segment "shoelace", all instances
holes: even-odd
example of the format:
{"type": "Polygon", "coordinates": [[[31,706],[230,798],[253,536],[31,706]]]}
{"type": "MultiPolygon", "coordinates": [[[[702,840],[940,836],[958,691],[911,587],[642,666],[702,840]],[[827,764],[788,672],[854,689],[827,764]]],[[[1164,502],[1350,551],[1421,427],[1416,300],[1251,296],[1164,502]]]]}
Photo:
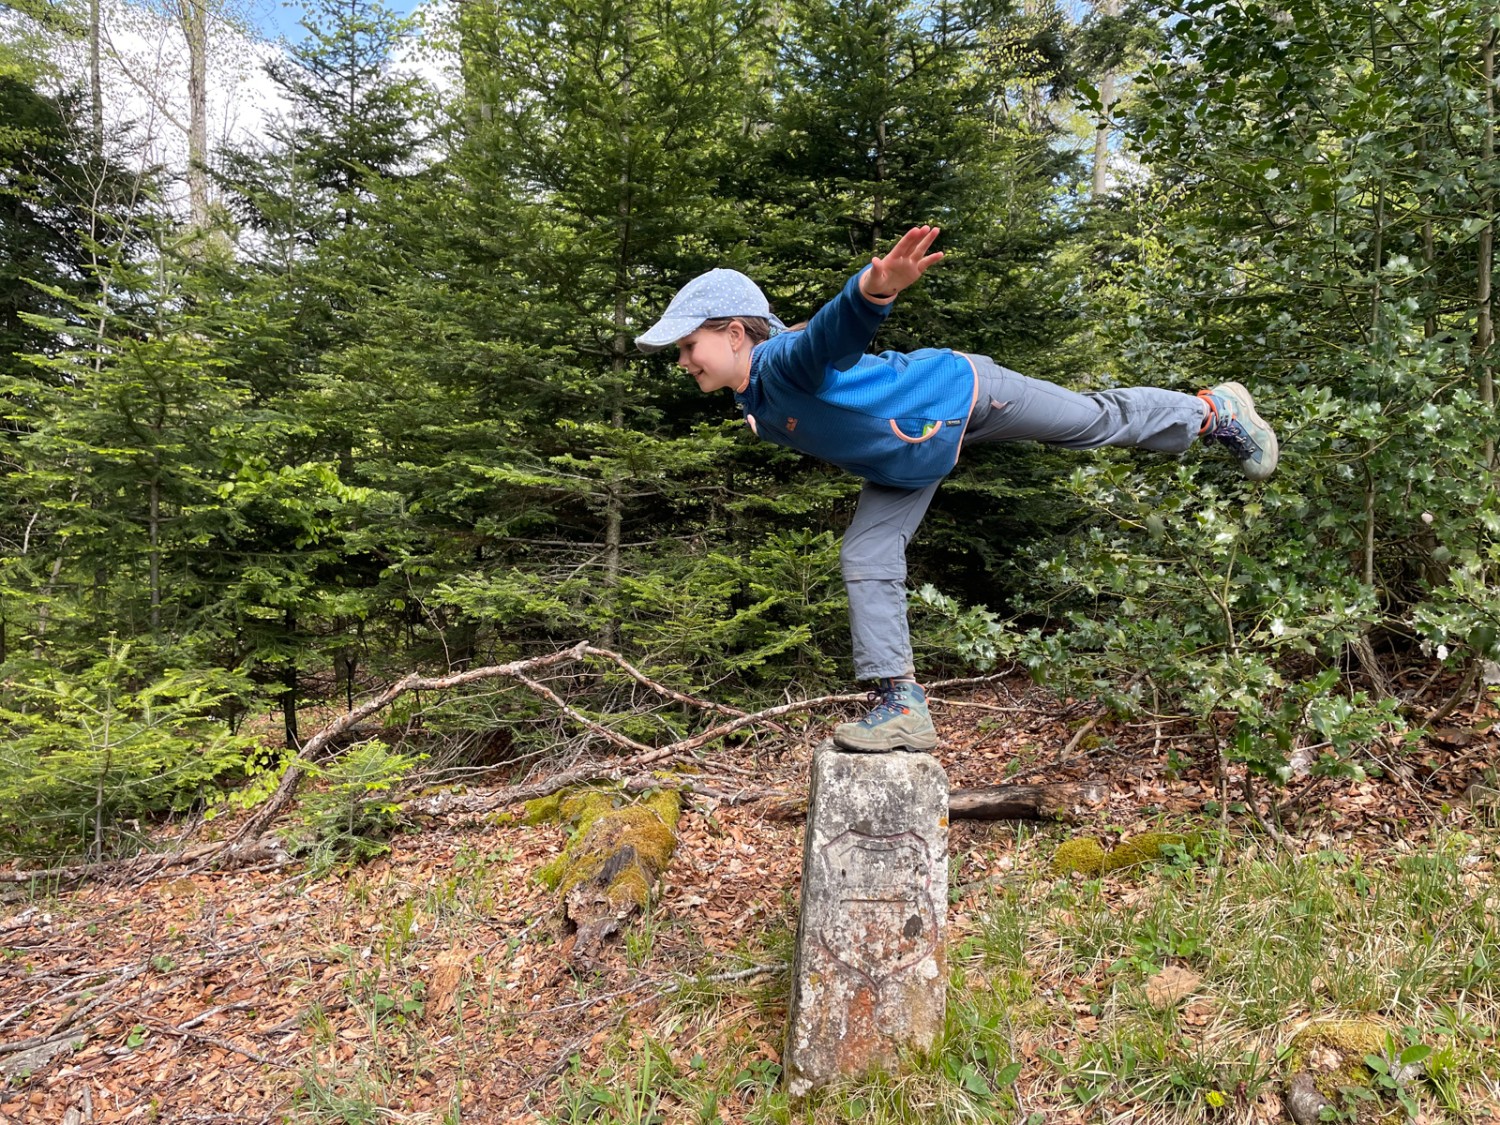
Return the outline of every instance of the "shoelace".
{"type": "Polygon", "coordinates": [[[1251,438],[1247,430],[1234,418],[1217,425],[1211,433],[1212,437],[1226,446],[1237,457],[1242,460],[1252,459],[1260,453],[1260,447],[1251,438]]]}
{"type": "Polygon", "coordinates": [[[909,712],[909,708],[894,701],[899,692],[898,688],[893,686],[889,688],[877,688],[867,693],[867,700],[874,706],[860,723],[872,725],[909,712]]]}

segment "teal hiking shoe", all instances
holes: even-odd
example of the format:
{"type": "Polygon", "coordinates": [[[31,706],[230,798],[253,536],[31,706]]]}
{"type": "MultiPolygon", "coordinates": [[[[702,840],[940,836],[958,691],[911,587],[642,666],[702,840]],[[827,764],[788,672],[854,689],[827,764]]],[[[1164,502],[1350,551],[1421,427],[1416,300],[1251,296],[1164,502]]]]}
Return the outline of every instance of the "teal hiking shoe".
{"type": "Polygon", "coordinates": [[[842,750],[858,752],[882,752],[900,749],[924,751],[934,748],[939,740],[930,716],[924,690],[916,682],[881,679],[869,697],[876,705],[862,720],[840,724],[833,731],[833,741],[842,750]]]}
{"type": "Polygon", "coordinates": [[[1279,447],[1275,432],[1255,410],[1253,398],[1245,387],[1237,382],[1226,382],[1198,393],[1206,401],[1211,413],[1201,435],[1205,440],[1214,440],[1227,447],[1238,460],[1245,476],[1252,481],[1262,481],[1274,474],[1279,458],[1279,447]]]}

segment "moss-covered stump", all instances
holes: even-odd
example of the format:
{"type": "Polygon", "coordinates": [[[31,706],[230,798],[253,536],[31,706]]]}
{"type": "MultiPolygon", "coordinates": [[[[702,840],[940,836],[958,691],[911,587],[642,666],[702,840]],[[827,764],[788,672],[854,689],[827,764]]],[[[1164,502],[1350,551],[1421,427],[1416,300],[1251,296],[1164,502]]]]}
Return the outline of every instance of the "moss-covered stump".
{"type": "Polygon", "coordinates": [[[1324,1105],[1346,1111],[1353,1105],[1358,1105],[1357,1120],[1372,1121],[1381,1117],[1379,1101],[1356,1099],[1352,1102],[1344,1092],[1350,1089],[1371,1089],[1374,1075],[1365,1060],[1368,1055],[1382,1055],[1388,1041],[1387,1029],[1372,1019],[1321,1019],[1308,1024],[1294,1035],[1288,1046],[1288,1109],[1298,1122],[1318,1121],[1324,1105]]]}
{"type": "Polygon", "coordinates": [[[539,871],[537,878],[560,893],[565,924],[577,932],[572,957],[586,962],[597,955],[606,939],[618,932],[636,914],[648,910],[653,886],[669,863],[677,844],[676,829],[680,814],[680,797],[675,790],[660,790],[635,803],[625,803],[624,793],[607,790],[589,790],[528,804],[524,819],[527,824],[556,819],[574,826],[573,835],[562,854],[539,871]]]}

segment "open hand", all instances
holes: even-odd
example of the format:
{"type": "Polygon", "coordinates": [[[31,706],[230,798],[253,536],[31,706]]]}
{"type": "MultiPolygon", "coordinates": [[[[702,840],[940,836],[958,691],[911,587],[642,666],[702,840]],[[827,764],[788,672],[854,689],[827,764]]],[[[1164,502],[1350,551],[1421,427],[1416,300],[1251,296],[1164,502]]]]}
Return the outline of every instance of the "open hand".
{"type": "Polygon", "coordinates": [[[868,298],[879,302],[890,299],[919,279],[926,270],[944,258],[943,252],[927,253],[940,233],[940,228],[925,225],[910,229],[884,257],[874,257],[870,267],[860,278],[861,292],[868,298]]]}

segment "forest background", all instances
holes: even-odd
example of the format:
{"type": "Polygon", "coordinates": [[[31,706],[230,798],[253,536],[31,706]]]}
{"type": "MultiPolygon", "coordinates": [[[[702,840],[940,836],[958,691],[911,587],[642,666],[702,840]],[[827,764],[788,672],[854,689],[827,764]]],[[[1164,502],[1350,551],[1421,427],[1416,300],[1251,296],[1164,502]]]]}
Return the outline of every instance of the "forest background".
{"type": "MultiPolygon", "coordinates": [[[[1296,0],[1059,10],[1044,2],[869,0],[522,0],[431,9],[418,24],[363,0],[319,0],[307,10],[309,35],[266,68],[285,106],[259,141],[211,146],[205,119],[214,0],[168,0],[189,55],[184,166],[146,166],[99,79],[114,10],[67,0],[12,0],[0,23],[0,854],[110,856],[137,846],[155,814],[264,797],[310,721],[411,670],[445,673],[589,642],[621,652],[657,680],[745,706],[821,691],[847,675],[847,633],[836,549],[858,482],[753,439],[723,397],[705,398],[666,361],[637,356],[630,340],[696,272],[727,264],[758,278],[783,320],[802,319],[908,224],[940,224],[948,260],[901,300],[879,347],[953,346],[1077,388],[1246,382],[1282,432],[1283,468],[1269,484],[1247,486],[1223,459],[998,447],[964,455],[912,551],[914,631],[923,675],[1017,661],[1068,690],[1195,717],[1226,758],[1276,782],[1296,767],[1346,776],[1493,682],[1499,621],[1492,295],[1496,194],[1493,3],[1296,0]],[[428,83],[392,60],[413,51],[445,80],[428,83]]],[[[522,762],[558,747],[556,717],[529,691],[490,688],[411,705],[421,730],[396,749],[372,742],[352,768],[373,789],[418,771],[522,762]]],[[[661,714],[629,715],[627,677],[595,671],[571,683],[573,706],[645,739],[665,733],[661,714]]]]}

